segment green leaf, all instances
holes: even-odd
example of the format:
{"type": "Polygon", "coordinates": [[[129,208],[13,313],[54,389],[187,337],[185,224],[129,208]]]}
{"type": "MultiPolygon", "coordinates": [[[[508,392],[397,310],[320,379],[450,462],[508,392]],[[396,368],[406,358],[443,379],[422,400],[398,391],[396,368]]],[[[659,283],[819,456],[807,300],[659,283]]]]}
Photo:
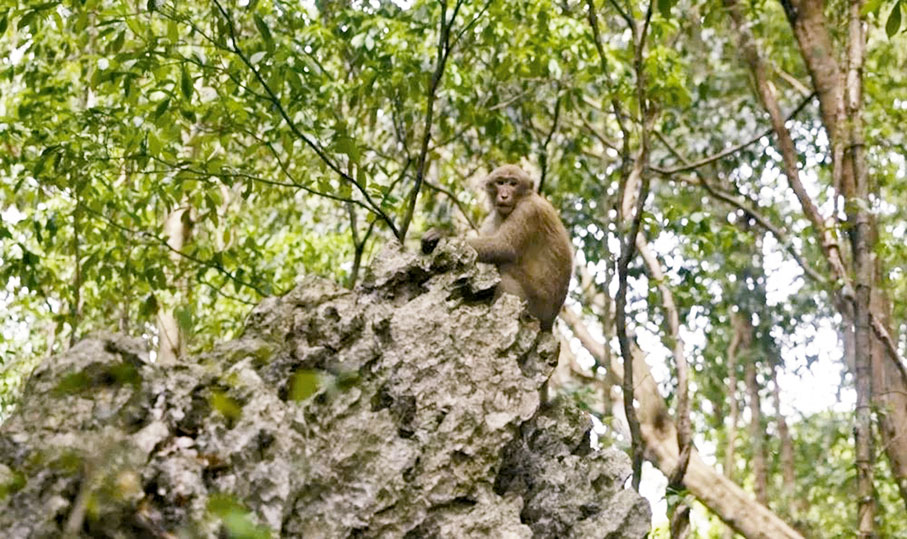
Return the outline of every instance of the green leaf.
{"type": "Polygon", "coordinates": [[[274,51],[274,43],[272,35],[266,23],[261,16],[255,13],[254,20],[255,24],[262,36],[269,51],[274,51]]]}
{"type": "Polygon", "coordinates": [[[111,44],[111,51],[115,52],[119,52],[122,48],[125,38],[125,31],[120,31],[111,44]]]}
{"type": "Polygon", "coordinates": [[[670,11],[673,6],[675,2],[674,0],[658,0],[658,9],[661,15],[666,18],[670,18],[670,11]]]}
{"type": "Polygon", "coordinates": [[[348,155],[353,162],[358,162],[360,154],[357,144],[351,137],[341,135],[335,139],[334,144],[336,151],[348,155]]]}
{"type": "Polygon", "coordinates": [[[169,107],[170,101],[169,97],[157,105],[155,109],[152,117],[156,120],[166,112],[169,107]]]}
{"type": "Polygon", "coordinates": [[[290,381],[289,393],[288,398],[294,401],[302,401],[307,399],[316,393],[320,385],[320,377],[317,371],[309,369],[297,371],[293,376],[290,381]]]}
{"type": "Polygon", "coordinates": [[[191,100],[193,88],[192,80],[190,76],[187,68],[184,63],[181,68],[181,76],[180,87],[183,94],[187,100],[191,100]]]}
{"type": "Polygon", "coordinates": [[[180,328],[185,333],[190,333],[194,325],[191,308],[187,306],[182,306],[184,307],[177,308],[174,312],[175,317],[180,328]]]}
{"type": "Polygon", "coordinates": [[[889,38],[893,37],[898,31],[901,25],[901,0],[899,0],[895,4],[890,13],[886,25],[886,33],[889,38]]]}
{"type": "Polygon", "coordinates": [[[153,294],[149,294],[146,298],[142,303],[140,307],[140,315],[143,317],[149,317],[157,313],[158,309],[158,304],[156,298],[153,294]]]}
{"type": "Polygon", "coordinates": [[[238,420],[242,414],[242,407],[238,402],[224,393],[219,391],[212,391],[209,400],[211,407],[222,415],[231,422],[238,420]]]}
{"type": "Polygon", "coordinates": [[[880,8],[883,0],[868,0],[861,9],[861,16],[865,17],[867,15],[871,13],[874,14],[878,14],[880,8]]]}
{"type": "Polygon", "coordinates": [[[159,155],[163,146],[163,143],[158,136],[156,136],[154,132],[149,132],[147,139],[148,149],[148,153],[153,156],[159,155]]]}

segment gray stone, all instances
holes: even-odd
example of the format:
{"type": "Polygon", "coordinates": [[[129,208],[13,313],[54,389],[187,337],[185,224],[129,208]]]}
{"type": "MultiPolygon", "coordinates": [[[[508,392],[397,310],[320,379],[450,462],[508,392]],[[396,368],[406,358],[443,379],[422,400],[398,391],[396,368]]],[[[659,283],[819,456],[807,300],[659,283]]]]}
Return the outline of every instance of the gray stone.
{"type": "Polygon", "coordinates": [[[476,266],[474,252],[459,241],[447,241],[426,258],[392,246],[379,253],[360,286],[351,292],[323,279],[306,277],[284,297],[266,299],[250,313],[243,336],[166,368],[150,363],[141,342],[119,335],[99,334],[46,361],[31,376],[18,409],[0,428],[0,527],[14,537],[55,537],[68,532],[101,537],[253,535],[291,537],[644,537],[649,528],[649,504],[623,484],[630,471],[627,456],[615,450],[594,451],[589,444],[590,420],[585,413],[562,401],[540,404],[539,391],[557,361],[558,341],[523,314],[521,301],[508,295],[492,300],[497,274],[491,266],[476,266]]]}

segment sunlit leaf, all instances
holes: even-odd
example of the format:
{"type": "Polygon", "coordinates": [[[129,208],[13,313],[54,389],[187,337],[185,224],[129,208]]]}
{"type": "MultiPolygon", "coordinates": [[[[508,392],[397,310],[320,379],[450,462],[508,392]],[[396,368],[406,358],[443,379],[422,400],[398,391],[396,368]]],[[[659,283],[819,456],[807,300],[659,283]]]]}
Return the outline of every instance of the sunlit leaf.
{"type": "Polygon", "coordinates": [[[899,30],[901,25],[901,0],[898,0],[893,7],[886,22],[886,32],[889,38],[893,37],[899,30]]]}
{"type": "Polygon", "coordinates": [[[871,13],[874,14],[878,14],[880,8],[884,0],[869,0],[861,7],[861,16],[865,16],[871,13]]]}
{"type": "Polygon", "coordinates": [[[223,392],[219,391],[212,391],[209,398],[209,402],[212,408],[218,412],[231,422],[237,421],[242,415],[242,407],[238,402],[223,392]]]}
{"type": "Polygon", "coordinates": [[[288,399],[294,401],[302,401],[307,399],[313,395],[318,391],[321,382],[319,372],[314,370],[305,369],[296,372],[290,377],[288,399]]]}

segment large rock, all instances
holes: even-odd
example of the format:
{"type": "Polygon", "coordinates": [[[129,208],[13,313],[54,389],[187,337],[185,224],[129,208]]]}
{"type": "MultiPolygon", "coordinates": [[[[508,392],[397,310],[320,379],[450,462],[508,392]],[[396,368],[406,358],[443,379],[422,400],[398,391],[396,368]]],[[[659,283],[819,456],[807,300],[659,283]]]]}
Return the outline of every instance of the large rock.
{"type": "Polygon", "coordinates": [[[243,337],[167,368],[150,363],[141,342],[117,335],[98,335],[45,362],[32,375],[19,408],[0,428],[0,527],[8,537],[55,537],[64,533],[108,537],[238,536],[248,537],[643,537],[649,529],[649,504],[623,485],[630,469],[627,457],[616,450],[593,451],[589,443],[590,418],[566,403],[540,404],[539,391],[557,361],[558,341],[521,314],[521,302],[509,295],[492,302],[497,275],[493,268],[475,266],[475,252],[458,242],[449,242],[427,258],[389,248],[379,255],[363,284],[352,292],[323,279],[307,278],[285,297],[265,299],[251,314],[243,337]]]}

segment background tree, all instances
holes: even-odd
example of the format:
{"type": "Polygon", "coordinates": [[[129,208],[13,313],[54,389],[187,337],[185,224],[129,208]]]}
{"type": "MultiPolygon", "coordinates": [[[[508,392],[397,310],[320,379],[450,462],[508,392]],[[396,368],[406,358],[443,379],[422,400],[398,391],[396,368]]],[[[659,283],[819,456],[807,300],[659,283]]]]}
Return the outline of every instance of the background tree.
{"type": "MultiPolygon", "coordinates": [[[[694,533],[720,533],[719,519],[747,537],[846,533],[885,534],[907,527],[907,367],[904,182],[907,56],[901,2],[659,2],[593,1],[465,2],[461,0],[286,3],[274,0],[161,2],[53,1],[37,4],[8,2],[0,7],[0,281],[0,416],[12,403],[35,362],[96,330],[123,330],[162,347],[167,341],[202,350],[240,330],[245,313],[264,296],[286,292],[300,273],[317,273],[355,286],[377,248],[398,240],[409,248],[426,227],[443,222],[465,234],[484,213],[473,184],[496,165],[518,161],[538,179],[542,193],[559,209],[577,248],[577,278],[560,327],[566,350],[558,377],[561,392],[585,403],[603,420],[600,435],[655,465],[666,476],[674,536],[686,534],[682,516],[690,506],[694,533]],[[792,409],[808,381],[829,369],[842,372],[838,390],[816,394],[825,411],[792,409]]],[[[658,472],[646,471],[642,483],[659,481],[658,472]]]]}

